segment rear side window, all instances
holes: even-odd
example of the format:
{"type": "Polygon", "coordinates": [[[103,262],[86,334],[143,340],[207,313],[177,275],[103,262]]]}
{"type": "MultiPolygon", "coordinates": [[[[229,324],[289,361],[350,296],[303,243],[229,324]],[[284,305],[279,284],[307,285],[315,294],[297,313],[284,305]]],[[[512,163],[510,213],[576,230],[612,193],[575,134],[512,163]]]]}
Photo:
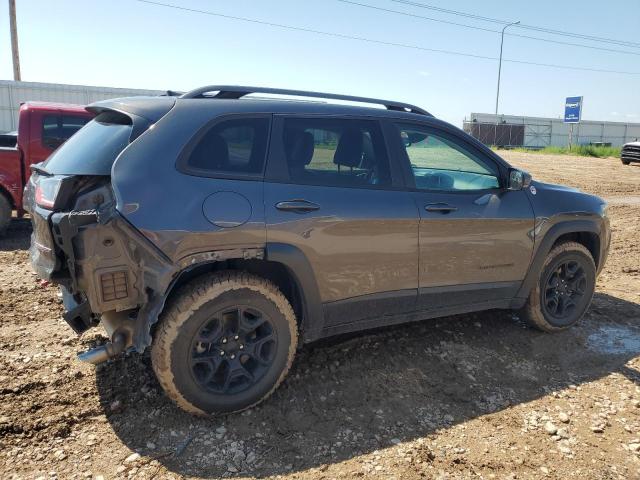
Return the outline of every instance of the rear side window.
{"type": "Polygon", "coordinates": [[[46,115],[43,117],[42,132],[42,142],[45,147],[52,149],[56,149],[61,145],[87,123],[91,119],[84,116],[68,115],[46,115]]]}
{"type": "Polygon", "coordinates": [[[103,112],[83,127],[48,158],[44,165],[45,170],[53,174],[102,175],[110,175],[112,165],[118,155],[129,143],[132,130],[131,119],[125,115],[113,112],[103,112]]]}
{"type": "Polygon", "coordinates": [[[239,118],[224,120],[207,129],[196,137],[192,147],[186,151],[186,155],[181,163],[182,170],[195,175],[213,176],[217,174],[230,175],[238,174],[243,175],[261,175],[263,171],[268,138],[269,118],[262,118],[239,118]]]}
{"type": "Polygon", "coordinates": [[[351,119],[328,119],[292,118],[285,120],[283,139],[290,179],[296,182],[318,185],[354,187],[379,187],[391,185],[390,169],[383,138],[377,122],[351,119]]]}

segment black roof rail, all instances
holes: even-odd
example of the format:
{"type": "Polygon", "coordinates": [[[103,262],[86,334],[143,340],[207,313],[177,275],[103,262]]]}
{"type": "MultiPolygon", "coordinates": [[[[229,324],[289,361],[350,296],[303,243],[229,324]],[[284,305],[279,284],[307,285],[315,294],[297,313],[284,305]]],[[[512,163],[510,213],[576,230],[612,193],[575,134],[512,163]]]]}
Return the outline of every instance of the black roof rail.
{"type": "Polygon", "coordinates": [[[294,96],[330,99],[383,105],[389,110],[410,112],[430,116],[434,116],[425,110],[419,107],[409,104],[393,101],[371,98],[307,91],[283,89],[258,87],[240,86],[211,85],[195,89],[181,95],[180,98],[186,99],[201,98],[230,99],[238,99],[244,96],[254,93],[294,96]],[[206,96],[205,94],[211,92],[219,92],[212,96],[206,96]]]}

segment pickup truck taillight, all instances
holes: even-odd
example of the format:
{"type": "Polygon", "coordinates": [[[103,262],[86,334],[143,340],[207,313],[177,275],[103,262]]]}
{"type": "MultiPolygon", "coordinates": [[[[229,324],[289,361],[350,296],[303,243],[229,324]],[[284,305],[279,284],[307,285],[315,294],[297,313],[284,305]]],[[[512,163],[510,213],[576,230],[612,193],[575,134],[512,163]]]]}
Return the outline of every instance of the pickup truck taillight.
{"type": "Polygon", "coordinates": [[[37,205],[43,208],[50,209],[54,208],[56,198],[62,182],[62,178],[40,176],[37,180],[35,186],[35,201],[37,205]]]}

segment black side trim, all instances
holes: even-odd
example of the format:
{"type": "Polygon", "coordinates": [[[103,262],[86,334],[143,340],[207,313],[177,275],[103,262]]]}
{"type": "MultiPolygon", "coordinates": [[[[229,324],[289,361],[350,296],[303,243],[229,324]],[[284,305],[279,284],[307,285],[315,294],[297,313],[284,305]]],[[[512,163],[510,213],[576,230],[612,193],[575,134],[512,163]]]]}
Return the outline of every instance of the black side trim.
{"type": "Polygon", "coordinates": [[[490,301],[431,310],[427,311],[418,311],[394,315],[382,316],[359,322],[346,323],[338,325],[325,327],[322,331],[322,337],[327,337],[339,334],[387,326],[418,321],[447,316],[494,309],[509,309],[511,306],[511,299],[501,299],[503,300],[490,301]]]}
{"type": "Polygon", "coordinates": [[[513,298],[518,291],[521,285],[522,281],[504,281],[502,282],[491,282],[444,286],[430,287],[424,287],[419,289],[418,303],[418,309],[427,311],[436,310],[443,308],[451,308],[474,304],[480,304],[486,302],[513,298]]]}
{"type": "Polygon", "coordinates": [[[302,323],[302,328],[303,340],[305,343],[319,339],[325,323],[320,296],[314,273],[310,264],[303,252],[296,247],[288,244],[276,243],[266,243],[266,260],[280,263],[285,266],[297,285],[296,286],[302,297],[303,309],[304,317],[302,323]]]}
{"type": "Polygon", "coordinates": [[[338,325],[363,321],[373,317],[380,317],[405,313],[416,310],[416,305],[417,289],[405,289],[364,295],[326,303],[323,306],[326,328],[332,328],[338,325]]]}
{"type": "Polygon", "coordinates": [[[541,240],[527,274],[515,298],[526,299],[539,278],[540,273],[545,260],[553,245],[558,238],[564,234],[582,232],[589,232],[594,233],[600,236],[601,231],[598,225],[591,221],[581,220],[577,220],[558,223],[550,228],[541,240]]]}

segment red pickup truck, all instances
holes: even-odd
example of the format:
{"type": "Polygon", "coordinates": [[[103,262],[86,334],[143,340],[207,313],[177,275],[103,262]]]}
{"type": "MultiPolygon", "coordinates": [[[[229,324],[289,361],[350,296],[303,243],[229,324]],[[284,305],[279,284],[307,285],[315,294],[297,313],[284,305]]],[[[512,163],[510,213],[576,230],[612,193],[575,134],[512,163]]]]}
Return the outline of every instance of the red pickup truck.
{"type": "Polygon", "coordinates": [[[19,218],[24,214],[22,202],[23,190],[30,176],[30,169],[31,165],[44,161],[48,156],[93,117],[83,106],[75,105],[39,102],[28,102],[21,105],[19,112],[18,131],[0,135],[0,234],[7,228],[15,209],[19,218]]]}

